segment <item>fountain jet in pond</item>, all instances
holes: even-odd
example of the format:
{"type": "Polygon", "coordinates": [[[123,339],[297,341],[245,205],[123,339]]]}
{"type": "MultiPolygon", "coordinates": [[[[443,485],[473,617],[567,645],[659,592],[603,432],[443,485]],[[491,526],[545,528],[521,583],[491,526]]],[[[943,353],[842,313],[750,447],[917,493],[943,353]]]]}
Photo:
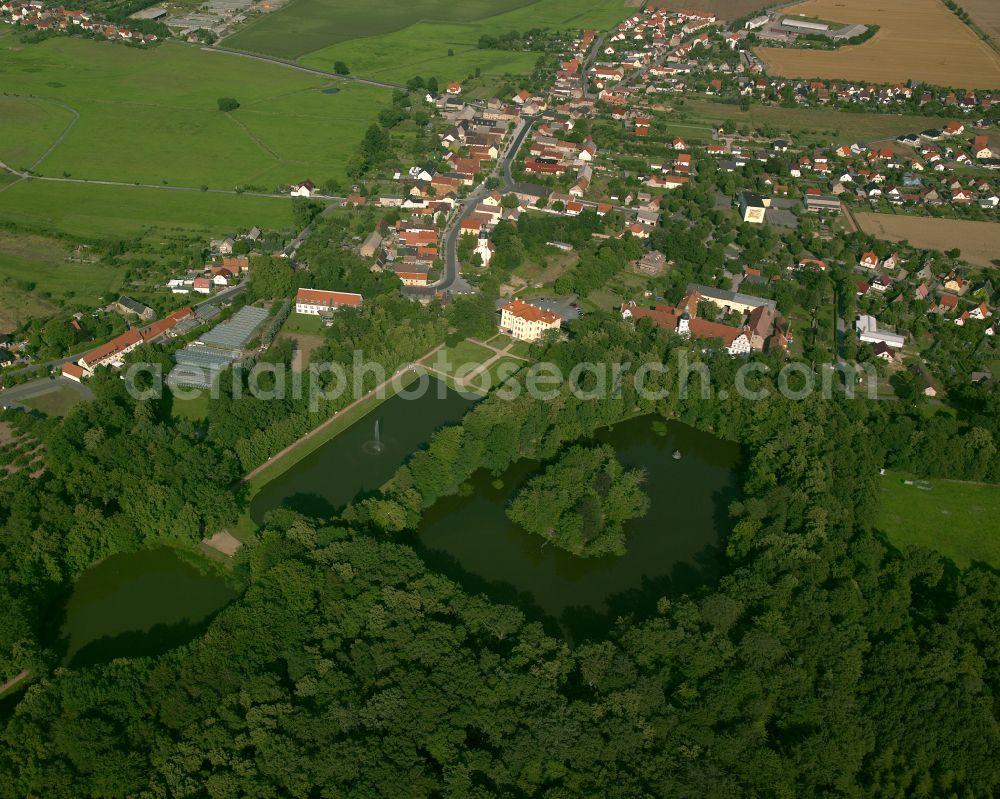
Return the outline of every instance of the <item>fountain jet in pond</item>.
{"type": "Polygon", "coordinates": [[[381,452],[383,448],[380,433],[380,420],[376,419],[374,429],[374,440],[365,443],[363,447],[364,451],[371,454],[377,454],[381,452]]]}

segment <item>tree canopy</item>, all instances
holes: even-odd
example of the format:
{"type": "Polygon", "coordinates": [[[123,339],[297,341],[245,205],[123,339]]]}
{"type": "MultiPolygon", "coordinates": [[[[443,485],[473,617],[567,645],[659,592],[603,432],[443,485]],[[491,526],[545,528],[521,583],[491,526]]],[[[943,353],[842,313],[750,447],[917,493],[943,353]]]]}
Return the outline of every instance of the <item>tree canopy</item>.
{"type": "Polygon", "coordinates": [[[618,461],[612,447],[604,445],[596,447],[574,446],[565,451],[557,460],[522,488],[507,511],[509,518],[527,530],[580,557],[596,557],[609,554],[625,555],[626,522],[645,515],[649,507],[649,499],[640,487],[646,476],[639,470],[625,470],[618,461]]]}

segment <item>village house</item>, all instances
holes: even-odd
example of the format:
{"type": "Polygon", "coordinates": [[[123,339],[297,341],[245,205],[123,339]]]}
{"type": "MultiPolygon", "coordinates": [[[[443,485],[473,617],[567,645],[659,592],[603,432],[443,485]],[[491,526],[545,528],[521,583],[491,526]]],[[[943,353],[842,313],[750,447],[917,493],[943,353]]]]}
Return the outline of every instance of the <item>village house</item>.
{"type": "Polygon", "coordinates": [[[122,295],[110,306],[111,310],[123,316],[134,315],[145,321],[152,321],[155,317],[155,311],[151,308],[129,297],[122,295]]]}
{"type": "Polygon", "coordinates": [[[758,194],[751,192],[741,192],[738,197],[740,216],[743,222],[754,224],[762,224],[765,220],[766,207],[765,202],[758,194]]]}

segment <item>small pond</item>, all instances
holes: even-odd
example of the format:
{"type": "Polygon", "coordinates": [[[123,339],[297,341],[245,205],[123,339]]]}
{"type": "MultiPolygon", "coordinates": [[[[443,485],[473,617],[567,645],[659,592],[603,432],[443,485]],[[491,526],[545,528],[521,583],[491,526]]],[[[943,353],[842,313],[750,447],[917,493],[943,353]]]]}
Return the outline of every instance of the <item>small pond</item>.
{"type": "Polygon", "coordinates": [[[186,642],[202,631],[215,613],[237,597],[237,591],[213,564],[192,562],[193,556],[186,556],[172,549],[162,547],[147,551],[114,555],[93,566],[80,576],[66,605],[62,633],[67,663],[76,666],[105,662],[117,657],[155,655],[186,642]]]}

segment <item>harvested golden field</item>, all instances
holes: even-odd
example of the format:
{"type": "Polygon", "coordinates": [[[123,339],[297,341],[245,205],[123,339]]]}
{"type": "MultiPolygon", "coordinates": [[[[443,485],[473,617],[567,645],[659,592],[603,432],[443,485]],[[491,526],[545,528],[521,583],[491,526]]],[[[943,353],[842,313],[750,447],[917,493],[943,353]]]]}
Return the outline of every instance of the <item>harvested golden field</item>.
{"type": "Polygon", "coordinates": [[[958,0],[959,4],[969,15],[974,23],[978,26],[996,42],[1000,45],[1000,4],[995,0],[958,0]]]}
{"type": "Polygon", "coordinates": [[[759,11],[774,4],[774,0],[693,0],[689,4],[678,0],[661,0],[663,1],[650,3],[650,7],[663,8],[670,10],[690,9],[714,13],[722,20],[734,20],[759,11]]]}
{"type": "Polygon", "coordinates": [[[972,264],[986,267],[995,266],[990,262],[995,258],[1000,258],[1000,224],[989,222],[943,219],[871,213],[856,213],[855,217],[864,231],[881,239],[896,242],[906,240],[912,245],[921,248],[945,251],[956,247],[960,249],[962,259],[972,264]]]}
{"type": "MultiPolygon", "coordinates": [[[[877,24],[881,29],[872,39],[859,46],[846,46],[836,51],[821,51],[759,47],[756,52],[766,61],[769,74],[800,78],[822,78],[893,83],[914,79],[937,85],[971,89],[1000,89],[1000,55],[963,23],[939,0],[809,0],[786,9],[788,13],[847,23],[877,24]]],[[[997,0],[983,0],[994,5],[997,0]]]]}

